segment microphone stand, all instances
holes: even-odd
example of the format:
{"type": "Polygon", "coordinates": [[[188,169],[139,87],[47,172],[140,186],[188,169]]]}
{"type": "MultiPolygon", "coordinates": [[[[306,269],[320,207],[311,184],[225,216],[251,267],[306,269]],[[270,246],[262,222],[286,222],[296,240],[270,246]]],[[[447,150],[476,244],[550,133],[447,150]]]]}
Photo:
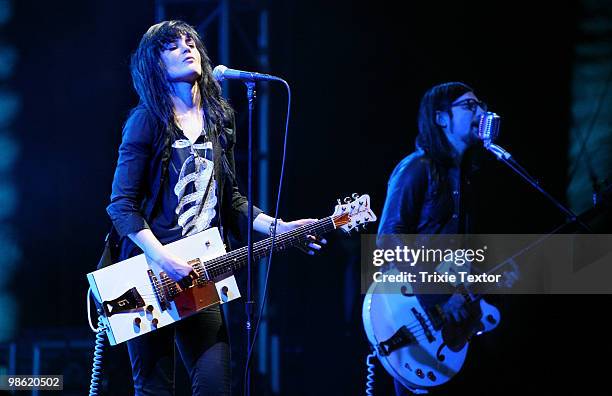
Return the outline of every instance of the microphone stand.
{"type": "Polygon", "coordinates": [[[489,140],[484,140],[484,147],[489,151],[493,153],[497,158],[525,180],[534,188],[541,193],[561,211],[565,216],[567,221],[571,223],[576,222],[589,232],[593,232],[584,222],[580,220],[576,214],[560,202],[540,186],[537,180],[536,180],[517,162],[513,158],[510,153],[501,147],[493,143],[489,140]]]}
{"type": "MultiPolygon", "coordinates": [[[[248,190],[247,195],[248,199],[247,234],[247,296],[245,304],[246,316],[247,348],[247,360],[251,348],[252,328],[251,322],[255,303],[252,298],[252,271],[253,249],[253,242],[252,238],[253,230],[253,206],[252,183],[253,154],[252,143],[252,116],[256,97],[255,82],[251,81],[246,81],[248,105],[248,190]]],[[[245,383],[246,396],[250,396],[250,365],[247,361],[246,374],[246,385],[245,383]]]]}

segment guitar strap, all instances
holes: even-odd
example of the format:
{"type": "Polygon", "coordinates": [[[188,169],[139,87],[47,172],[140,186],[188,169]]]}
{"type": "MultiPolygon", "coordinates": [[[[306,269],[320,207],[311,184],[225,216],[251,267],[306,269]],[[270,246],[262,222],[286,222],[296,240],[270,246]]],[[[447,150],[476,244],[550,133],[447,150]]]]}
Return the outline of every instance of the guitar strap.
{"type": "Polygon", "coordinates": [[[102,254],[96,267],[98,270],[113,264],[117,261],[117,256],[119,248],[119,236],[113,224],[109,231],[106,235],[104,246],[102,254]]]}

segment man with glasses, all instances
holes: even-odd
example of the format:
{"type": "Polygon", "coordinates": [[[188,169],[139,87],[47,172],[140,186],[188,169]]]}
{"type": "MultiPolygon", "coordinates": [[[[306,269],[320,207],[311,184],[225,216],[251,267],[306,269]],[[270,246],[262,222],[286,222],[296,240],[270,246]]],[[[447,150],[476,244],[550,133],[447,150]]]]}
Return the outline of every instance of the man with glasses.
{"type": "MultiPolygon", "coordinates": [[[[480,118],[487,110],[487,106],[476,97],[472,88],[460,82],[450,82],[435,86],[425,93],[420,105],[418,120],[419,133],[416,139],[416,151],[405,158],[397,165],[389,180],[386,200],[380,222],[378,233],[379,244],[384,244],[391,240],[390,235],[405,234],[468,234],[471,228],[470,203],[469,194],[471,161],[464,159],[467,150],[478,142],[478,129],[480,118]]],[[[415,283],[415,293],[423,307],[440,306],[446,318],[459,322],[469,317],[463,303],[463,298],[456,294],[419,294],[415,283]]],[[[395,384],[397,395],[406,395],[410,392],[396,380],[395,384]]]]}

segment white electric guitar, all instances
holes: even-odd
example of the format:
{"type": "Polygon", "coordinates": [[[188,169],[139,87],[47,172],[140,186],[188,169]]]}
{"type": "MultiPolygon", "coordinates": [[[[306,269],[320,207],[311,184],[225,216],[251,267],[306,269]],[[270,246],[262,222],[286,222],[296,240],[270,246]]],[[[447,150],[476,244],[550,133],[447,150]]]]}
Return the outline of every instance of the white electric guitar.
{"type": "MultiPolygon", "coordinates": [[[[427,393],[427,389],[444,384],[459,372],[465,361],[471,337],[493,330],[500,323],[500,311],[479,296],[471,295],[465,285],[458,286],[457,291],[464,299],[464,305],[469,317],[464,323],[458,324],[446,317],[439,305],[425,309],[414,294],[410,283],[395,283],[392,287],[374,282],[370,287],[365,297],[362,312],[364,328],[369,341],[376,352],[378,359],[389,374],[415,394],[427,393]]],[[[384,273],[388,275],[398,275],[400,271],[394,268],[384,273]]]]}
{"type": "MultiPolygon", "coordinates": [[[[247,263],[247,247],[226,253],[221,236],[215,227],[166,245],[171,252],[188,261],[199,276],[194,280],[175,282],[142,254],[87,274],[88,281],[111,346],[115,345],[171,324],[215,304],[220,304],[239,298],[240,294],[233,274],[247,263]]],[[[370,196],[353,194],[353,199],[346,198],[345,203],[336,205],[333,215],[316,222],[275,236],[274,251],[305,243],[308,235],[321,235],[338,228],[348,232],[355,230],[367,223],[376,221],[376,217],[370,208],[370,196]]],[[[272,247],[272,237],[253,244],[253,258],[258,259],[268,256],[272,247]]]]}

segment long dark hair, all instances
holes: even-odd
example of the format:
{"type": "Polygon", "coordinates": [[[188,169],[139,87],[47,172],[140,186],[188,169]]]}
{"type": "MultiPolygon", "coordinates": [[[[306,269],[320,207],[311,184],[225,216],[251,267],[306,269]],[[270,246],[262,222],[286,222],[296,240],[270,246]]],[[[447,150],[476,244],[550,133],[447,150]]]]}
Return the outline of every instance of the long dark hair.
{"type": "MultiPolygon", "coordinates": [[[[446,166],[452,164],[453,158],[453,150],[451,145],[443,130],[436,122],[436,112],[441,111],[449,111],[452,103],[459,97],[468,92],[473,92],[472,88],[465,84],[460,82],[449,82],[434,86],[426,92],[421,101],[418,119],[418,125],[419,133],[416,139],[416,145],[421,149],[434,161],[439,164],[446,166]]],[[[449,113],[452,118],[452,112],[449,113]]]]}
{"type": "Polygon", "coordinates": [[[205,46],[194,28],[182,21],[172,20],[162,22],[151,26],[143,36],[136,51],[132,55],[130,68],[134,87],[140,98],[140,105],[146,107],[164,127],[171,128],[174,118],[173,103],[171,99],[172,90],[167,78],[167,73],[161,58],[161,53],[167,44],[174,41],[183,35],[191,38],[200,54],[202,74],[197,81],[204,113],[206,117],[206,129],[211,132],[233,117],[233,110],[221,94],[220,86],[213,77],[211,65],[205,46]]]}
{"type": "Polygon", "coordinates": [[[205,117],[204,127],[214,141],[218,141],[223,126],[233,123],[233,109],[221,95],[221,87],[213,77],[211,65],[206,48],[195,29],[183,21],[171,20],[152,25],[143,36],[136,51],[132,55],[130,68],[134,87],[140,98],[139,107],[143,106],[154,116],[159,126],[164,132],[164,149],[161,159],[161,169],[160,186],[166,181],[168,166],[172,150],[171,145],[173,135],[176,136],[176,125],[174,121],[174,106],[171,98],[172,90],[167,77],[167,73],[160,54],[167,44],[172,42],[184,35],[192,39],[200,54],[202,74],[197,81],[199,87],[200,99],[205,117]]]}

